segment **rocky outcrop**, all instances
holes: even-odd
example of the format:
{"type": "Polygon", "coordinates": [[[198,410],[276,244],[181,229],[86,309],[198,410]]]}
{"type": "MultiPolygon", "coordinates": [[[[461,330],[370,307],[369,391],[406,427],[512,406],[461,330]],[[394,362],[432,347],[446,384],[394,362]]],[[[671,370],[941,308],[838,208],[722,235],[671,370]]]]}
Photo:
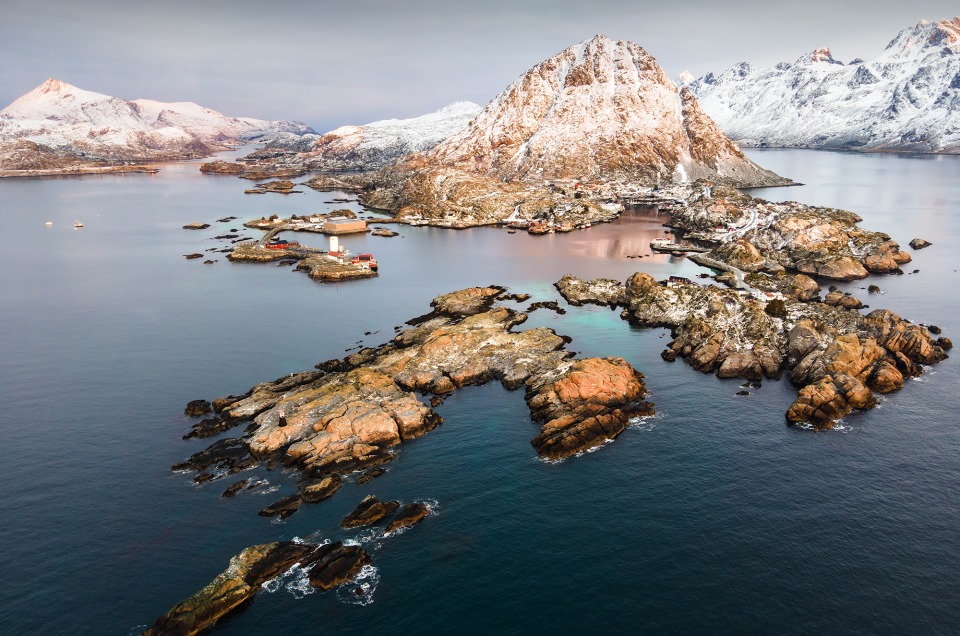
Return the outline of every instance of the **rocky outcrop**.
{"type": "MultiPolygon", "coordinates": [[[[524,387],[535,419],[546,423],[534,444],[544,457],[560,458],[585,450],[617,435],[632,416],[651,412],[651,405],[639,401],[644,393],[641,375],[622,359],[571,360],[563,338],[547,328],[514,331],[527,318],[526,314],[491,304],[504,293],[503,287],[471,288],[441,296],[432,301],[433,312],[416,320],[389,343],[321,364],[317,371],[295,374],[256,386],[243,395],[214,400],[213,407],[225,423],[248,423],[244,438],[219,441],[175,467],[179,470],[209,470],[225,473],[248,461],[279,461],[318,481],[316,488],[325,493],[324,480],[331,480],[330,487],[339,485],[341,475],[392,460],[389,449],[427,433],[443,421],[417,394],[445,395],[462,387],[498,381],[509,390],[524,387]]],[[[263,514],[291,514],[300,503],[313,501],[314,481],[301,483],[301,492],[265,509],[263,514]]]]}
{"type": "Polygon", "coordinates": [[[622,282],[610,279],[595,279],[588,281],[583,281],[567,273],[554,285],[567,302],[574,306],[580,306],[584,304],[593,304],[615,306],[623,304],[625,297],[625,291],[622,282]]]}
{"type": "Polygon", "coordinates": [[[933,244],[921,238],[913,238],[909,243],[909,245],[912,249],[917,250],[922,249],[933,244]]]}
{"type": "MultiPolygon", "coordinates": [[[[796,295],[782,297],[778,311],[767,311],[773,302],[730,290],[687,283],[658,282],[645,273],[636,273],[625,284],[622,317],[638,325],[669,328],[674,339],[662,356],[666,361],[682,357],[697,370],[724,378],[775,378],[789,368],[791,381],[801,387],[796,400],[787,413],[788,422],[808,422],[819,428],[826,428],[855,409],[870,409],[877,403],[872,392],[885,393],[902,388],[904,378],[922,374],[922,365],[934,364],[946,357],[945,349],[927,328],[912,323],[887,310],[876,310],[865,316],[854,309],[860,302],[845,301],[842,292],[831,292],[833,304],[801,301],[796,295]]],[[[783,280],[788,276],[781,273],[770,278],[783,280]]],[[[793,285],[781,284],[781,291],[793,285]]]]}
{"type": "Polygon", "coordinates": [[[228,568],[202,589],[172,608],[144,632],[145,636],[190,636],[206,632],[222,618],[251,600],[265,583],[296,565],[309,568],[310,585],[326,591],[355,578],[363,566],[370,563],[370,556],[359,546],[344,547],[342,543],[318,544],[290,542],[278,542],[250,547],[231,559],[228,568]]]}
{"type": "Polygon", "coordinates": [[[395,501],[381,502],[375,495],[369,495],[362,500],[355,510],[345,517],[341,523],[341,527],[346,529],[371,525],[380,521],[389,515],[394,513],[399,507],[399,502],[395,501]]]}
{"type": "Polygon", "coordinates": [[[622,358],[591,358],[572,362],[554,373],[545,374],[530,384],[527,397],[532,419],[542,423],[540,434],[531,441],[540,456],[552,460],[564,459],[616,438],[628,426],[630,418],[654,414],[653,405],[642,400],[646,393],[641,374],[622,358]]]}
{"type": "Polygon", "coordinates": [[[430,514],[430,508],[424,503],[415,502],[404,507],[390,523],[385,530],[385,534],[390,534],[414,525],[420,522],[430,514]]]}
{"type": "Polygon", "coordinates": [[[672,224],[686,231],[688,238],[713,243],[717,246],[705,256],[745,271],[775,273],[784,269],[834,280],[848,281],[867,277],[871,273],[895,273],[912,258],[884,233],[865,230],[856,225],[863,219],[851,212],[833,208],[814,207],[794,202],[774,203],[753,197],[731,188],[715,187],[711,197],[691,196],[686,204],[674,213],[672,224]]]}

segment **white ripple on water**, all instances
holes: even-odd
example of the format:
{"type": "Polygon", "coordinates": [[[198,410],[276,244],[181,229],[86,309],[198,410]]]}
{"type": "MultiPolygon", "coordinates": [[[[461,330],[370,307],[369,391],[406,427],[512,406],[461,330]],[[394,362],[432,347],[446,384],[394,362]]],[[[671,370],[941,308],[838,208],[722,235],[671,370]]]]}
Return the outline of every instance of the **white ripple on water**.
{"type": "Polygon", "coordinates": [[[657,422],[666,416],[665,412],[660,410],[651,415],[634,417],[629,420],[629,429],[644,432],[650,431],[657,427],[657,422]]]}
{"type": "Polygon", "coordinates": [[[274,593],[281,590],[285,590],[297,599],[303,598],[316,592],[316,588],[311,587],[309,579],[309,567],[302,567],[298,562],[281,574],[263,584],[262,589],[268,593],[274,593]]]}
{"type": "Polygon", "coordinates": [[[380,580],[380,574],[378,569],[371,565],[365,565],[360,571],[357,576],[352,582],[343,584],[337,588],[336,593],[337,599],[346,604],[359,605],[363,606],[368,605],[374,602],[373,595],[380,580]]]}

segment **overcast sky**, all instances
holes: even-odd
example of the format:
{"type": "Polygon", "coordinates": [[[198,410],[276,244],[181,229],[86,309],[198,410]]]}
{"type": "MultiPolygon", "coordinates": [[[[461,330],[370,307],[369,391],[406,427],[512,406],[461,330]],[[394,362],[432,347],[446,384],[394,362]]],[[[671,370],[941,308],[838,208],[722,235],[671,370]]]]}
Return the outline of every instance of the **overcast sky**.
{"type": "Polygon", "coordinates": [[[150,3],[119,0],[0,0],[0,105],[5,105],[51,76],[85,89],[127,99],[148,98],[163,101],[193,101],[230,115],[305,121],[319,131],[391,117],[413,117],[462,99],[484,104],[530,67],[570,45],[600,33],[637,42],[656,57],[669,76],[675,77],[686,68],[697,77],[708,71],[719,72],[742,60],[767,67],[781,61],[793,61],[817,47],[829,47],[839,60],[875,56],[901,30],[923,19],[938,20],[960,13],[960,5],[940,0],[836,0],[717,2],[706,0],[675,2],[636,0],[492,0],[460,3],[455,0],[273,0],[158,0],[150,3]]]}

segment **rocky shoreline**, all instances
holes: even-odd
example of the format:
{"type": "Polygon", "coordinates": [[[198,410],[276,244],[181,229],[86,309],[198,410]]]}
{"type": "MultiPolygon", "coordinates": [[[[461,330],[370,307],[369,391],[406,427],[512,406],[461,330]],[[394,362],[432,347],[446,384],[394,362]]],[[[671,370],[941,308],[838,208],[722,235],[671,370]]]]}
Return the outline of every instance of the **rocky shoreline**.
{"type": "Polygon", "coordinates": [[[953,343],[946,337],[934,337],[940,330],[915,324],[885,309],[875,310],[864,316],[857,310],[862,303],[842,302],[844,295],[831,293],[823,303],[815,294],[820,288],[807,276],[780,273],[771,277],[769,287],[779,289],[778,293],[757,295],[714,286],[703,287],[686,280],[656,282],[650,275],[637,272],[624,283],[603,279],[584,281],[568,275],[556,283],[557,290],[573,305],[592,303],[622,307],[621,318],[639,326],[670,328],[673,339],[661,356],[668,361],[681,357],[700,372],[716,374],[719,378],[741,378],[757,382],[765,378],[780,378],[785,371],[798,389],[798,396],[786,413],[788,423],[804,423],[818,429],[830,428],[841,418],[855,410],[867,410],[876,405],[875,393],[883,394],[902,389],[905,378],[921,375],[924,367],[944,360],[953,343]]]}
{"type": "Polygon", "coordinates": [[[197,471],[197,481],[213,481],[260,463],[293,467],[302,475],[300,488],[279,511],[310,499],[312,490],[324,479],[342,480],[347,474],[391,461],[392,448],[423,435],[442,423],[442,418],[421,396],[442,397],[464,386],[498,381],[509,390],[524,388],[532,419],[541,426],[532,443],[540,456],[553,461],[566,458],[618,437],[632,417],[653,414],[653,406],[644,401],[643,376],[621,358],[572,359],[564,339],[548,328],[514,331],[528,315],[494,304],[505,293],[501,287],[463,289],[434,299],[432,312],[416,320],[389,343],[320,364],[318,368],[257,385],[242,395],[215,399],[210,406],[215,415],[207,426],[218,432],[245,424],[244,436],[220,440],[173,468],[177,471],[197,471]]]}

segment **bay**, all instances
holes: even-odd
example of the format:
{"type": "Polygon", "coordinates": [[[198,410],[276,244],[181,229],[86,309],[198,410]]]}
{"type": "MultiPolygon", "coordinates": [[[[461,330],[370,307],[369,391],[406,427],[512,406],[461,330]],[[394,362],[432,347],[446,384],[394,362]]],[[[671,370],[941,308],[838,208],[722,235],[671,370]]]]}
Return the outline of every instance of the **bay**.
{"type": "MultiPolygon", "coordinates": [[[[382,265],[380,278],[324,287],[287,267],[230,263],[213,249],[229,244],[216,238],[253,216],[332,211],[343,193],[243,195],[246,182],[228,177],[202,177],[192,164],[178,164],[157,174],[0,181],[0,315],[4,321],[0,352],[0,436],[8,468],[0,511],[0,557],[5,585],[0,592],[0,633],[135,633],[225,569],[229,558],[248,545],[296,537],[360,539],[371,549],[379,580],[367,606],[345,592],[300,596],[281,586],[217,628],[216,633],[334,633],[634,631],[950,632],[960,605],[958,377],[953,359],[940,364],[868,413],[849,416],[839,430],[819,434],[785,427],[783,414],[796,392],[786,381],[770,382],[740,398],[740,382],[719,380],[658,358],[669,337],[663,330],[636,330],[606,308],[569,308],[565,316],[539,309],[522,328],[545,325],[571,337],[578,355],[622,355],[643,372],[659,413],[595,452],[557,464],[540,462],[528,441],[536,435],[521,394],[493,385],[461,390],[438,408],[447,423],[404,447],[385,475],[364,487],[349,482],[335,497],[277,524],[255,512],[294,488],[295,475],[257,470],[277,491],[218,499],[230,480],[199,486],[168,467],[210,442],[179,440],[191,421],[181,414],[186,401],[240,392],[261,381],[300,371],[356,345],[385,343],[403,321],[426,312],[433,296],[471,285],[502,284],[540,300],[559,299],[551,284],[565,273],[626,279],[633,271],[694,277],[701,270],[685,259],[649,254],[648,242],[663,233],[665,217],[638,211],[580,233],[534,237],[485,227],[461,231],[400,227],[402,238],[350,237],[344,241],[353,252],[373,252],[382,265]],[[386,539],[338,531],[339,520],[370,492],[382,499],[431,500],[439,512],[405,534],[386,539]],[[180,227],[195,220],[213,223],[209,230],[190,232],[180,227]]],[[[902,244],[917,235],[935,243],[915,256],[906,273],[840,285],[875,307],[886,307],[957,336],[959,302],[953,246],[960,237],[957,158],[756,150],[752,159],[808,185],[753,193],[768,198],[844,207],[864,216],[864,227],[888,232],[902,244]],[[867,282],[879,284],[882,296],[866,296],[867,282]]]]}

